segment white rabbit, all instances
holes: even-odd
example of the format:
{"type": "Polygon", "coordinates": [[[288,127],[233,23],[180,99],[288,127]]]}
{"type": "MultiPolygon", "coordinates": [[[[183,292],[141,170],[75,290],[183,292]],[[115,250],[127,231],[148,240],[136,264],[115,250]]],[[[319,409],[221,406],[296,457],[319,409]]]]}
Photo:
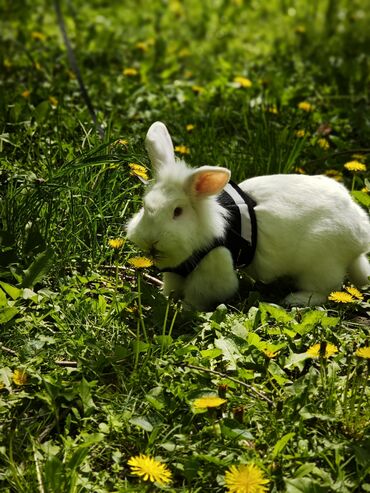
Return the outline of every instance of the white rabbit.
{"type": "MultiPolygon", "coordinates": [[[[291,277],[298,289],[285,299],[285,303],[300,305],[324,303],[331,291],[340,289],[346,273],[354,284],[360,287],[367,285],[370,274],[370,265],[366,255],[370,248],[370,223],[367,213],[354,202],[344,186],[325,176],[287,175],[272,175],[251,178],[239,184],[240,189],[248,194],[250,202],[248,206],[237,204],[236,208],[248,215],[240,220],[248,255],[252,255],[244,268],[253,279],[268,283],[283,276],[291,277]]],[[[227,168],[204,166],[192,170],[181,160],[176,160],[171,138],[164,124],[156,121],[150,128],[146,137],[146,145],[156,178],[143,198],[143,207],[127,224],[127,237],[152,256],[156,265],[163,271],[163,291],[166,296],[172,294],[194,309],[209,309],[233,296],[239,287],[235,268],[240,264],[232,255],[230,246],[226,243],[231,212],[220,199],[222,194],[233,195],[233,190],[229,184],[230,172],[227,168]]]]}

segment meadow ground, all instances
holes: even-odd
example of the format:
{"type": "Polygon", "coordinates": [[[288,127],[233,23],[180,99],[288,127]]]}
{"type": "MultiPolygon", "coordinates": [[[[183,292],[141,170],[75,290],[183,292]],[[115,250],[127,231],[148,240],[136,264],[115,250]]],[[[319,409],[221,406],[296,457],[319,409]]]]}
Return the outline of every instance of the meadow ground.
{"type": "Polygon", "coordinates": [[[139,178],[152,175],[142,141],[149,126],[155,119],[167,122],[179,155],[193,165],[208,164],[230,167],[235,180],[273,172],[323,173],[343,181],[364,208],[370,205],[366,167],[369,161],[370,116],[370,5],[365,1],[241,0],[153,0],[46,2],[39,0],[0,0],[0,198],[0,489],[5,493],[54,493],[146,491],[264,493],[370,492],[369,291],[357,292],[348,285],[322,308],[284,309],[278,305],[282,289],[280,282],[268,289],[243,278],[240,296],[230,305],[218,307],[213,313],[191,313],[164,299],[158,290],[155,269],[140,266],[140,253],[124,239],[124,223],[139,206],[144,187],[139,178]],[[100,127],[97,132],[68,58],[57,17],[58,4],[100,127]]]}

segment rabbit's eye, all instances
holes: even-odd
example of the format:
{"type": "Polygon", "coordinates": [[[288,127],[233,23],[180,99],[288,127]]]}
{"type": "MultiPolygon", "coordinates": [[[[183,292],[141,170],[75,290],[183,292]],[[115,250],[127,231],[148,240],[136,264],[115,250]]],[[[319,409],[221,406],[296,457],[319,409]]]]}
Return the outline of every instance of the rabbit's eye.
{"type": "Polygon", "coordinates": [[[181,207],[177,207],[174,209],[173,216],[174,218],[178,217],[182,214],[183,210],[181,207]]]}

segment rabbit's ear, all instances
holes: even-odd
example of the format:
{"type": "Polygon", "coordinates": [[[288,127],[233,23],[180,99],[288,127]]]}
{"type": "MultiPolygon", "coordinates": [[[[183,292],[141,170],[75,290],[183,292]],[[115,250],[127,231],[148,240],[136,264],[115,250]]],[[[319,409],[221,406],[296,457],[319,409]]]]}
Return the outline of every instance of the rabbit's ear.
{"type": "Polygon", "coordinates": [[[146,135],[145,144],[152,166],[157,170],[164,165],[173,164],[175,160],[174,150],[171,138],[165,125],[161,122],[157,121],[151,125],[146,135]]]}
{"type": "Polygon", "coordinates": [[[187,181],[186,186],[187,190],[193,195],[201,197],[205,197],[219,194],[230,180],[231,173],[228,169],[220,167],[203,166],[194,171],[187,181]]]}

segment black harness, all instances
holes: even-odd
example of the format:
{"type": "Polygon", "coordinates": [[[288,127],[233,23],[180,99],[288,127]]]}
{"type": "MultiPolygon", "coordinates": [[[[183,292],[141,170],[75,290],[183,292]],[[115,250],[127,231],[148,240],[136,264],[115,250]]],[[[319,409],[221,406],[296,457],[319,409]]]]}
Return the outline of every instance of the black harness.
{"type": "Polygon", "coordinates": [[[197,250],[186,260],[178,266],[174,268],[165,268],[160,271],[175,273],[183,277],[187,277],[197,266],[203,258],[215,248],[223,246],[229,249],[233,258],[234,268],[241,268],[249,265],[252,261],[255,253],[257,238],[257,226],[256,217],[254,209],[256,202],[233,182],[229,182],[221,193],[217,198],[218,202],[229,212],[227,229],[224,238],[215,238],[211,244],[205,248],[197,250]]]}

